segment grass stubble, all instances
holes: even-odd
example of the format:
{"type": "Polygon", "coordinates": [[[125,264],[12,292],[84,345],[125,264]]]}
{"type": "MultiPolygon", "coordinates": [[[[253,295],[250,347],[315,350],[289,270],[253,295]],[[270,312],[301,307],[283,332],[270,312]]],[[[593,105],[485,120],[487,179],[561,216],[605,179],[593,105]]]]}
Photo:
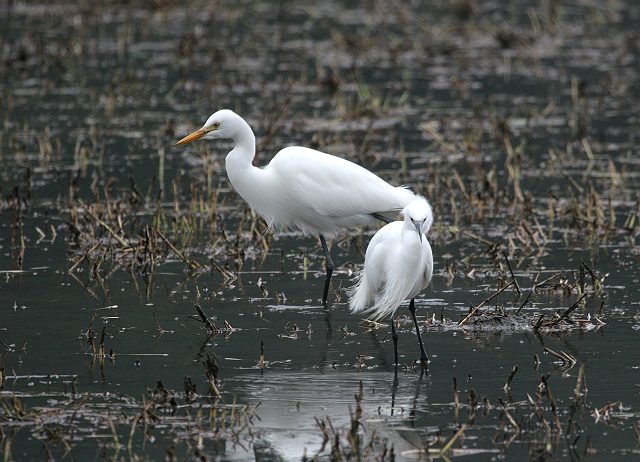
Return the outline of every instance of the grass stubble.
{"type": "MultiPolygon", "coordinates": [[[[311,84],[325,93],[334,117],[310,128],[301,124],[296,127],[319,149],[344,152],[398,184],[408,184],[431,199],[438,218],[430,238],[441,254],[439,277],[448,288],[460,281],[477,281],[482,288],[465,313],[452,306],[421,317],[422,329],[435,332],[459,330],[472,337],[488,331],[530,330],[541,341],[532,365],[537,372],[545,357],[552,357],[559,373],[577,369],[575,393],[560,400],[552,391],[552,373],[541,373],[537,386],[514,400],[511,387],[521,366],[514,365],[506,381],[497,381],[492,400],[469,390],[465,401],[453,376],[453,402],[448,404],[451,420],[445,431],[427,432],[403,456],[448,459],[477,452],[506,452],[514,442],[527,443],[530,458],[547,460],[564,447],[575,461],[596,453],[584,419],[606,426],[633,418],[619,399],[595,406],[589,402],[584,363],[570,353],[545,346],[543,338],[601,329],[607,321],[607,274],[597,269],[602,249],[612,243],[634,247],[638,232],[637,182],[629,162],[617,162],[592,134],[593,106],[582,79],[572,74],[568,80],[568,103],[552,101],[522,112],[505,113],[496,102],[481,110],[482,101],[473,101],[470,78],[450,75],[446,84],[456,104],[472,109],[459,130],[455,109],[444,116],[426,112],[419,127],[432,159],[408,151],[394,133],[412,110],[409,93],[382,90],[353,69],[324,64],[318,56],[310,56],[316,71],[286,84],[292,96],[255,123],[260,129],[259,160],[291,130],[290,122],[308,95],[295,94],[294,84],[311,84]],[[567,122],[568,136],[547,151],[543,161],[530,154],[535,129],[551,127],[557,118],[567,122]],[[578,247],[587,255],[574,269],[543,269],[549,253],[578,247]],[[490,422],[496,433],[485,448],[469,448],[464,439],[476,429],[478,421],[490,422]],[[564,298],[566,305],[552,311],[539,309],[550,294],[564,298]],[[535,196],[540,178],[553,183],[545,196],[535,196]]],[[[30,211],[39,207],[34,169],[47,172],[64,155],[60,134],[25,124],[4,143],[23,166],[16,186],[1,193],[0,209],[10,224],[9,251],[14,270],[3,271],[7,279],[24,270],[26,259],[42,245],[53,244],[62,232],[68,240],[67,274],[97,301],[110,300],[110,279],[118,272],[128,273],[136,285],[143,280],[147,297],[153,289],[158,269],[179,267],[196,294],[192,302],[207,339],[242,331],[205,314],[215,303],[215,293],[241,285],[241,272],[264,263],[274,251],[274,238],[264,222],[235,199],[223,182],[215,185],[220,168],[208,147],[197,147],[196,168],[166,178],[167,146],[176,133],[173,121],[168,121],[157,141],[157,176],[141,185],[131,173],[125,182],[104,175],[108,143],[95,124],[79,129],[65,191],[46,204],[50,215],[63,218],[60,227],[45,221],[31,225],[30,211]]],[[[167,432],[180,443],[165,450],[167,460],[221,454],[237,444],[249,450],[260,407],[228,402],[219,364],[204,342],[199,354],[207,391],[200,396],[191,377],[184,377],[184,392],[165,389],[160,380],[139,399],[131,397],[110,398],[78,389],[77,377],[24,377],[0,365],[0,430],[4,460],[11,460],[13,440],[26,430],[37,437],[47,458],[72,453],[77,442],[96,438],[102,458],[145,459],[145,446],[167,432]],[[54,405],[27,406],[38,394],[26,394],[19,384],[28,379],[59,385],[54,405]]],[[[347,428],[335,428],[329,416],[315,417],[322,445],[305,459],[356,460],[393,460],[396,455],[393,438],[371,429],[365,412],[366,394],[360,384],[347,428]]],[[[488,25],[479,19],[476,2],[451,1],[451,31],[492,35],[502,48],[527,55],[539,38],[557,34],[561,15],[551,2],[528,10],[528,28],[517,28],[512,24],[488,25]]],[[[373,48],[393,60],[401,41],[381,39],[374,31],[389,10],[377,4],[358,37],[338,30],[331,36],[334,45],[348,55],[373,48]]],[[[107,325],[94,330],[95,314],[82,334],[89,371],[118,359],[107,325]]],[[[91,102],[108,119],[116,116],[122,103],[136,91],[135,81],[125,73],[115,76],[104,95],[91,102]]],[[[280,255],[281,261],[292,258],[304,280],[309,271],[321,271],[321,255],[305,250],[297,255],[280,255]]],[[[181,66],[197,60],[197,37],[186,34],[179,43],[181,66]]],[[[362,253],[370,234],[364,232],[338,240],[339,251],[362,253]]],[[[263,298],[286,304],[286,295],[262,279],[258,286],[263,298]]],[[[587,13],[594,24],[616,21],[617,11],[604,9],[587,13]]],[[[417,30],[430,36],[437,53],[455,54],[458,44],[437,41],[433,32],[417,30]]],[[[312,329],[287,324],[277,336],[296,340],[312,329]]],[[[13,96],[4,90],[4,127],[12,127],[13,96]]],[[[2,357],[15,351],[10,332],[1,331],[2,357]]],[[[131,33],[118,38],[119,59],[128,56],[131,33]]],[[[276,362],[266,360],[263,339],[256,367],[262,373],[276,362]]],[[[168,95],[172,99],[190,79],[178,79],[168,95]]],[[[506,82],[517,58],[505,54],[506,82]]],[[[401,10],[394,19],[403,26],[414,24],[401,10]]],[[[402,368],[407,375],[421,374],[413,363],[402,368]]],[[[333,291],[336,305],[344,301],[340,286],[333,291]]],[[[345,325],[334,330],[343,339],[351,334],[345,325]]],[[[355,267],[349,262],[337,271],[348,275],[355,267]]],[[[399,327],[410,328],[408,317],[399,316],[399,327]]],[[[152,312],[159,335],[174,333],[162,328],[152,312]]],[[[377,322],[364,328],[376,330],[386,326],[377,322]]],[[[615,91],[625,94],[624,80],[615,91]]]]}

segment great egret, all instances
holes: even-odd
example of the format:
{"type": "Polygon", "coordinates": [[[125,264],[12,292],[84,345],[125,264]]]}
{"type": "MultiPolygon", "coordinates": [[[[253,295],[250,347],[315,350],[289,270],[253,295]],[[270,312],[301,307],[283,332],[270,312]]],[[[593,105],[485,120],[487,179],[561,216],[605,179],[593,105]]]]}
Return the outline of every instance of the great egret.
{"type": "Polygon", "coordinates": [[[400,211],[416,196],[405,187],[394,187],[359,165],[338,157],[304,147],[294,146],[281,149],[266,167],[260,168],[251,165],[255,155],[255,135],[245,120],[231,110],[223,109],[211,115],[202,127],[178,141],[175,145],[183,145],[199,139],[231,139],[236,147],[226,155],[226,172],[233,187],[248,204],[273,227],[297,228],[306,233],[318,234],[326,260],[326,277],[322,301],[326,306],[333,264],[324,235],[333,233],[341,228],[367,225],[378,219],[388,222],[392,221],[385,215],[400,211]]]}
{"type": "Polygon", "coordinates": [[[425,235],[431,227],[433,221],[432,208],[425,198],[418,196],[402,210],[404,221],[395,221],[384,226],[372,238],[366,251],[364,268],[358,275],[356,285],[349,290],[351,313],[367,313],[371,319],[378,320],[390,315],[394,347],[395,363],[398,364],[397,337],[394,319],[395,311],[404,300],[410,299],[409,307],[415,326],[421,352],[421,363],[427,365],[428,359],[421,337],[420,331],[415,313],[414,297],[420,293],[431,281],[433,269],[433,257],[431,247],[425,235]]]}

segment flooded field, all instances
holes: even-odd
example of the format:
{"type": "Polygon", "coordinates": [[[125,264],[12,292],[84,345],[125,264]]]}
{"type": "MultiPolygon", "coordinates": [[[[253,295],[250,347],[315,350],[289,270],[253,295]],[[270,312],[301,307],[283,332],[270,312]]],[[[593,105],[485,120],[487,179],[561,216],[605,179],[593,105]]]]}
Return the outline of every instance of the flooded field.
{"type": "Polygon", "coordinates": [[[4,2],[0,3],[0,451],[4,460],[303,460],[633,460],[640,452],[639,259],[640,149],[640,5],[631,0],[552,2],[547,0],[395,2],[254,2],[157,0],[144,2],[4,2]],[[258,139],[256,164],[264,166],[281,147],[297,144],[336,154],[361,164],[394,185],[406,185],[431,200],[436,218],[429,236],[436,264],[432,283],[415,301],[431,364],[421,371],[416,337],[408,309],[400,308],[400,366],[395,369],[389,323],[373,324],[348,313],[346,289],[351,286],[375,229],[345,230],[330,242],[335,271],[327,310],[321,304],[325,262],[317,237],[289,231],[271,232],[230,187],[223,166],[229,142],[199,142],[183,147],[172,146],[219,108],[233,108],[250,123],[258,139]]]}

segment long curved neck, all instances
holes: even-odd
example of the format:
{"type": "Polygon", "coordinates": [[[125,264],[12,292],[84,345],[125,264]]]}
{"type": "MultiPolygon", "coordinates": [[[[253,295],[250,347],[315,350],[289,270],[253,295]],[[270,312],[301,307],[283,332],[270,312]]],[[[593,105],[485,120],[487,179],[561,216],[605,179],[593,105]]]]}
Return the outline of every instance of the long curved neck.
{"type": "Polygon", "coordinates": [[[235,134],[232,139],[235,146],[233,150],[229,152],[226,158],[227,170],[229,167],[230,162],[232,167],[248,167],[252,165],[252,162],[255,155],[255,136],[250,126],[242,119],[240,119],[235,134]]]}
{"type": "Polygon", "coordinates": [[[252,165],[255,154],[255,150],[256,142],[254,133],[248,124],[243,119],[237,130],[235,135],[232,139],[235,145],[233,150],[228,153],[225,159],[226,172],[231,183],[235,190],[253,207],[255,201],[252,192],[262,190],[258,187],[264,180],[264,171],[252,165]]]}
{"type": "Polygon", "coordinates": [[[255,168],[252,164],[255,154],[255,135],[248,124],[244,120],[240,119],[241,123],[238,126],[232,139],[235,146],[227,155],[225,161],[227,174],[233,186],[238,190],[238,183],[242,181],[255,168]]]}

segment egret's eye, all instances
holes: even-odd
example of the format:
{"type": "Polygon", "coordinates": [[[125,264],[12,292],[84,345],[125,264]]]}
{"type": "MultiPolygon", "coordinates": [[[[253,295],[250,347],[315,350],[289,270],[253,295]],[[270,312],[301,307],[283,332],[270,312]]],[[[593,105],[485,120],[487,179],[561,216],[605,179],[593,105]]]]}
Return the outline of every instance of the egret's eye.
{"type": "Polygon", "coordinates": [[[218,122],[216,122],[212,124],[211,128],[215,130],[219,128],[220,127],[220,123],[218,122]]]}

